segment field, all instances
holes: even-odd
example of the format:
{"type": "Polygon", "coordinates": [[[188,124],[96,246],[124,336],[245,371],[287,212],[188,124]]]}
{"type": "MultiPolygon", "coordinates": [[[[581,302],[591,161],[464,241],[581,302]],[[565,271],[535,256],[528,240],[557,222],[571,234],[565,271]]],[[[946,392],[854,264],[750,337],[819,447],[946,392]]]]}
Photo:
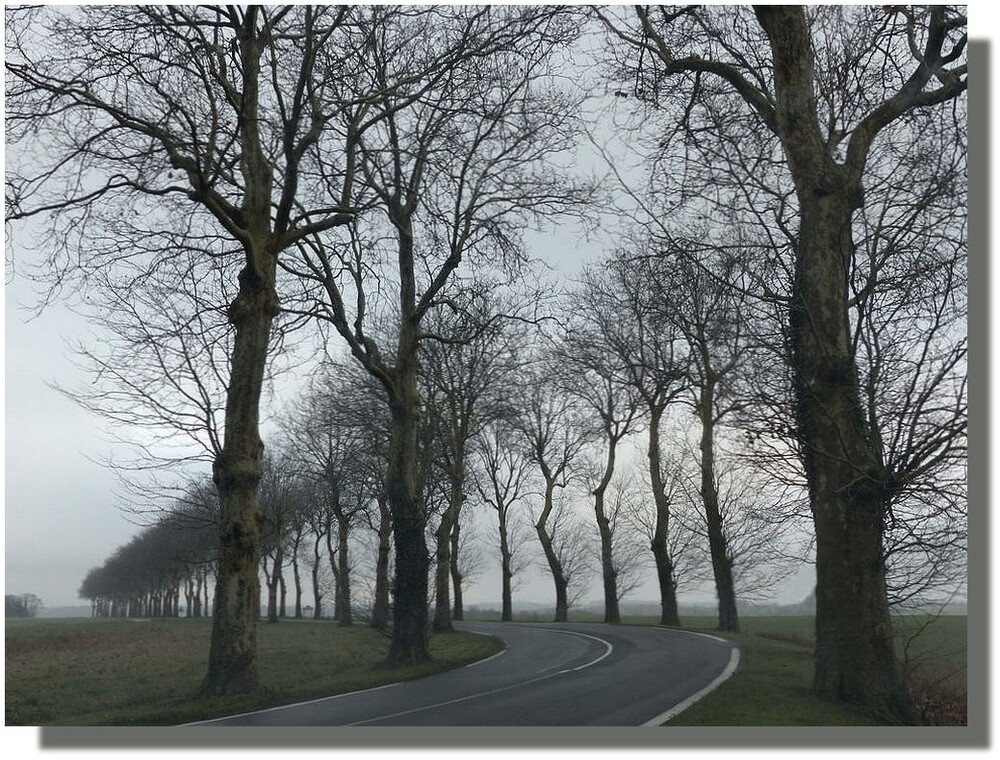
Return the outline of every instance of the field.
{"type": "Polygon", "coordinates": [[[463,632],[431,637],[432,662],[421,666],[389,670],[380,664],[388,652],[388,638],[364,626],[342,628],[330,622],[292,621],[258,626],[260,676],[266,690],[254,697],[190,700],[206,668],[211,626],[210,620],[142,620],[39,619],[6,621],[6,690],[5,721],[7,725],[169,725],[361,689],[423,676],[490,656],[500,649],[499,641],[463,632]]]}
{"type": "MultiPolygon", "coordinates": [[[[745,617],[740,620],[742,633],[724,636],[741,645],[743,660],[741,670],[705,699],[672,720],[669,725],[877,725],[871,719],[815,698],[809,690],[812,677],[814,637],[812,617],[745,617]]],[[[907,616],[894,619],[897,648],[912,696],[925,721],[933,725],[964,725],[966,718],[967,617],[963,616],[907,616]]],[[[714,620],[707,618],[693,618],[683,622],[693,630],[712,631],[714,620]]]]}

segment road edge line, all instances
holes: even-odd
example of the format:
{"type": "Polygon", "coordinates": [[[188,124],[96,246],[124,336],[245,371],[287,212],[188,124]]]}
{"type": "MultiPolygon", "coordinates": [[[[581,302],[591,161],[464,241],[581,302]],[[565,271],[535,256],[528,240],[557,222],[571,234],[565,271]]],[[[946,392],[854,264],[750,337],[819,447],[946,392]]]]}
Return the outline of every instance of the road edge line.
{"type": "MultiPolygon", "coordinates": [[[[723,672],[707,685],[700,690],[661,714],[642,724],[642,726],[661,726],[706,696],[731,677],[738,667],[740,660],[740,651],[738,647],[732,645],[729,662],[723,672]]],[[[717,640],[722,640],[717,637],[701,634],[717,640]]]]}
{"type": "Polygon", "coordinates": [[[490,656],[463,666],[463,669],[472,668],[490,661],[503,655],[508,651],[509,645],[505,640],[498,636],[481,631],[476,631],[470,629],[466,632],[494,639],[499,641],[503,644],[503,648],[498,652],[490,656]]]}
{"type": "Polygon", "coordinates": [[[273,706],[245,712],[181,724],[176,727],[186,727],[211,724],[230,719],[271,712],[276,712],[293,708],[342,698],[382,690],[401,685],[403,680],[359,690],[305,700],[298,702],[273,706]]]}

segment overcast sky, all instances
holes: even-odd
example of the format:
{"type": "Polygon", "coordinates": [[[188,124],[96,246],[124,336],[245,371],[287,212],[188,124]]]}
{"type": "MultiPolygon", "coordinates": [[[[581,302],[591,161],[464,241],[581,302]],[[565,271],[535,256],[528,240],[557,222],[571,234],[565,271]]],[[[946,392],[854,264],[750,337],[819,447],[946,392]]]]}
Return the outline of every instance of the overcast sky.
{"type": "MultiPolygon", "coordinates": [[[[34,303],[33,285],[16,272],[5,287],[6,352],[5,483],[6,593],[33,593],[40,597],[47,608],[85,604],[76,593],[87,570],[98,565],[139,530],[132,517],[121,508],[121,490],[114,474],[101,464],[117,451],[126,454],[106,421],[86,411],[51,386],[55,384],[70,388],[85,386],[91,379],[74,364],[71,347],[75,341],[92,342],[98,338],[62,303],[53,304],[35,318],[28,307],[34,303]]],[[[532,253],[570,274],[584,263],[598,258],[608,239],[586,239],[569,223],[562,230],[533,238],[532,253]]],[[[467,604],[500,603],[499,559],[486,542],[493,538],[495,517],[482,509],[478,533],[486,549],[481,571],[466,592],[467,604]]],[[[523,572],[514,602],[555,603],[550,576],[540,563],[523,572]]],[[[813,582],[808,571],[780,590],[782,601],[797,601],[807,594],[813,582]]],[[[628,600],[657,601],[654,571],[648,569],[645,583],[628,600]]],[[[687,601],[711,602],[711,589],[686,595],[687,601]]],[[[595,575],[585,599],[600,600],[599,578],[595,575]]]]}

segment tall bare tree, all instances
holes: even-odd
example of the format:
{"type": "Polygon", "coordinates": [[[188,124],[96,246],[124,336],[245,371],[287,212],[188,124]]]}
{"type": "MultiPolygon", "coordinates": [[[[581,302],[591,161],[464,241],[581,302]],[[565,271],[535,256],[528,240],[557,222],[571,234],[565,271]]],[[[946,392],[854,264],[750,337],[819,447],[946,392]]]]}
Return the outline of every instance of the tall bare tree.
{"type": "Polygon", "coordinates": [[[514,541],[517,529],[512,520],[512,508],[522,500],[530,483],[532,461],[525,452],[513,429],[504,421],[497,421],[478,435],[476,447],[480,465],[478,469],[476,483],[481,499],[497,512],[501,566],[501,622],[513,621],[513,578],[520,568],[519,557],[523,555],[523,550],[514,541]]]}
{"type": "Polygon", "coordinates": [[[550,160],[570,145],[574,130],[575,101],[558,90],[551,75],[553,54],[577,32],[565,8],[478,8],[429,6],[420,8],[375,7],[358,24],[365,32],[366,62],[364,91],[390,92],[376,101],[345,94],[350,103],[337,127],[357,152],[352,168],[381,217],[371,216],[344,238],[302,239],[301,260],[289,269],[315,286],[302,294],[301,311],[329,321],[344,340],[354,358],[384,386],[391,415],[386,491],[392,515],[395,563],[391,664],[401,665],[427,659],[427,575],[430,559],[425,537],[426,510],[420,495],[418,451],[421,403],[418,385],[419,347],[426,315],[446,302],[461,285],[455,272],[490,260],[508,271],[523,264],[522,231],[534,219],[571,207],[585,196],[550,160]],[[390,326],[380,340],[372,321],[390,326]]]}
{"type": "Polygon", "coordinates": [[[709,82],[739,95],[752,119],[776,137],[794,188],[797,220],[794,269],[788,312],[790,358],[794,374],[796,422],[816,533],[817,565],[817,651],[814,688],[821,696],[848,701],[895,720],[912,722],[916,717],[896,668],[887,600],[883,546],[886,522],[887,474],[869,436],[849,318],[851,262],[855,254],[854,220],[865,204],[866,166],[877,143],[905,137],[916,115],[925,109],[945,108],[966,91],[966,20],[963,11],[948,7],[867,6],[805,9],[799,6],[757,6],[753,11],[662,7],[637,9],[633,24],[603,16],[615,37],[639,53],[638,90],[645,97],[663,95],[663,83],[684,83],[686,93],[709,82]]]}
{"type": "Polygon", "coordinates": [[[563,489],[572,482],[574,464],[593,435],[592,429],[584,423],[578,402],[552,383],[550,370],[554,371],[555,364],[553,356],[551,361],[541,359],[526,367],[522,381],[527,389],[522,407],[513,423],[524,440],[529,458],[538,469],[543,481],[542,504],[534,525],[555,589],[555,622],[566,622],[571,600],[570,594],[571,568],[567,564],[568,557],[578,566],[576,548],[580,546],[575,528],[569,524],[556,499],[556,489],[563,489]]]}
{"type": "Polygon", "coordinates": [[[599,433],[598,439],[603,448],[602,456],[592,464],[590,482],[599,537],[605,607],[604,622],[620,623],[619,594],[614,548],[614,532],[606,498],[613,477],[620,443],[639,426],[640,395],[635,386],[627,381],[624,359],[613,349],[613,340],[617,335],[617,320],[613,313],[605,308],[600,295],[601,289],[595,282],[600,275],[592,270],[585,273],[581,287],[571,297],[569,309],[575,318],[569,320],[565,338],[559,347],[563,374],[560,380],[563,391],[576,397],[591,418],[593,426],[599,433]]]}
{"type": "Polygon", "coordinates": [[[7,131],[9,160],[6,188],[8,221],[38,220],[35,234],[47,242],[39,273],[56,294],[60,287],[87,286],[94,272],[121,286],[140,288],[155,280],[161,263],[179,255],[196,264],[215,259],[238,286],[226,312],[233,333],[221,448],[212,467],[222,503],[220,570],[208,670],[199,691],[203,696],[244,692],[257,689],[256,616],[258,603],[259,511],[256,494],[263,450],[258,430],[259,406],[273,322],[280,309],[276,281],[279,254],[306,237],[352,222],[352,173],[343,169],[352,146],[318,139],[331,115],[328,87],[342,76],[343,57],[352,54],[348,8],[88,7],[70,10],[51,8],[7,9],[7,131]],[[301,167],[310,161],[324,164],[331,180],[323,187],[301,187],[301,167]]]}
{"type": "MultiPolygon", "coordinates": [[[[489,422],[503,414],[508,404],[506,397],[512,385],[510,376],[516,373],[516,345],[525,338],[514,329],[516,323],[506,321],[514,315],[503,315],[499,297],[475,292],[455,303],[457,310],[429,314],[421,349],[421,371],[426,416],[434,416],[439,445],[437,449],[442,474],[447,482],[448,493],[435,534],[435,609],[432,625],[435,630],[451,630],[452,543],[458,541],[461,511],[471,484],[467,483],[472,442],[489,422]]],[[[460,586],[455,586],[455,594],[460,595],[460,586]]]]}
{"type": "Polygon", "coordinates": [[[636,277],[636,271],[649,275],[649,266],[643,263],[645,256],[640,250],[618,249],[606,263],[607,270],[603,277],[589,281],[595,302],[603,305],[613,317],[605,323],[604,335],[609,348],[620,360],[624,381],[635,390],[647,417],[647,456],[650,486],[655,508],[655,521],[649,538],[657,573],[661,602],[661,624],[677,626],[679,622],[673,559],[670,553],[671,502],[661,443],[661,426],[669,406],[683,393],[688,351],[677,325],[664,317],[663,292],[654,278],[636,277]]]}

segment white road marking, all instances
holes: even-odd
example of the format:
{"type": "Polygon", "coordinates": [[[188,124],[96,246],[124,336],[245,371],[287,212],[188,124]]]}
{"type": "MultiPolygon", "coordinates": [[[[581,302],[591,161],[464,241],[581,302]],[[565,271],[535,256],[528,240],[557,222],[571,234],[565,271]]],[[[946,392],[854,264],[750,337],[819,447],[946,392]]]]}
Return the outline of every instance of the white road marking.
{"type": "Polygon", "coordinates": [[[280,711],[313,704],[340,699],[347,697],[378,691],[401,685],[403,682],[392,683],[366,689],[299,702],[282,705],[223,717],[179,725],[184,726],[191,726],[212,724],[227,719],[280,711]]]}
{"type": "Polygon", "coordinates": [[[604,653],[594,660],[579,666],[561,671],[560,673],[575,672],[595,665],[610,655],[613,651],[613,646],[607,641],[598,637],[573,631],[558,629],[549,629],[554,631],[582,637],[597,641],[605,645],[606,649],[604,653]]]}
{"type": "Polygon", "coordinates": [[[576,672],[595,665],[610,655],[613,651],[613,646],[607,641],[598,637],[573,631],[558,629],[546,629],[553,632],[562,633],[589,639],[605,644],[606,650],[597,658],[574,668],[558,671],[487,691],[472,694],[446,701],[367,719],[349,724],[351,726],[358,726],[379,721],[392,719],[424,711],[452,705],[496,694],[556,677],[567,673],[576,672]]]}
{"type": "MultiPolygon", "coordinates": [[[[668,721],[707,695],[725,681],[735,672],[740,660],[739,647],[732,646],[729,662],[723,672],[705,687],[669,709],[663,713],[642,724],[644,726],[660,726],[668,721]]],[[[700,634],[721,641],[726,641],[706,634],[700,634]]]]}

